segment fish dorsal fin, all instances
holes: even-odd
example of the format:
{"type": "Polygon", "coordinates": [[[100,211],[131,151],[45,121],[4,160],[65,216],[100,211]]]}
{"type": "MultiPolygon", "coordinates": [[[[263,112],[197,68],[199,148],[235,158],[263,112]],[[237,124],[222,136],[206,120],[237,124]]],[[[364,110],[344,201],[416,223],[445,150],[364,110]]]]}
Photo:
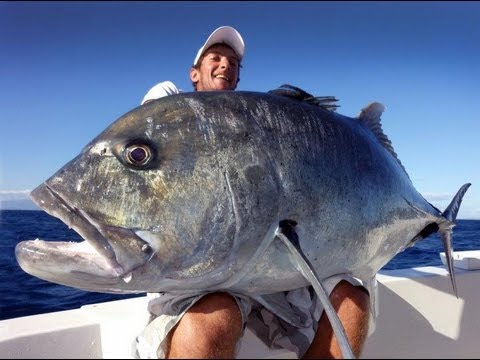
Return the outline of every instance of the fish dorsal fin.
{"type": "Polygon", "coordinates": [[[360,113],[357,118],[369,128],[379,141],[382,145],[397,161],[405,172],[407,172],[398,158],[394,150],[391,142],[388,137],[384,133],[381,124],[381,116],[385,109],[384,105],[378,102],[373,102],[362,109],[360,113]]]}
{"type": "Polygon", "coordinates": [[[332,96],[322,96],[316,97],[301,89],[295,86],[287,84],[282,84],[279,88],[272,90],[268,91],[268,93],[274,94],[287,97],[292,99],[306,102],[323,108],[330,111],[335,111],[339,106],[335,103],[339,100],[332,96]]]}

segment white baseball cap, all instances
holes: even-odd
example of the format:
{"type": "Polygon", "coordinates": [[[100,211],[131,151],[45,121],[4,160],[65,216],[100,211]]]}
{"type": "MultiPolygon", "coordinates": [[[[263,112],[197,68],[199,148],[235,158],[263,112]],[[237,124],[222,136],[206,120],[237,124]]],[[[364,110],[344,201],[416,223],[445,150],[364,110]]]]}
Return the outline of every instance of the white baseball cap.
{"type": "Polygon", "coordinates": [[[232,48],[238,56],[238,59],[241,63],[244,53],[244,42],[241,36],[238,31],[233,28],[229,26],[222,26],[213,31],[203,46],[199,49],[197,54],[192,65],[196,66],[202,55],[210,46],[220,43],[224,43],[232,48]]]}

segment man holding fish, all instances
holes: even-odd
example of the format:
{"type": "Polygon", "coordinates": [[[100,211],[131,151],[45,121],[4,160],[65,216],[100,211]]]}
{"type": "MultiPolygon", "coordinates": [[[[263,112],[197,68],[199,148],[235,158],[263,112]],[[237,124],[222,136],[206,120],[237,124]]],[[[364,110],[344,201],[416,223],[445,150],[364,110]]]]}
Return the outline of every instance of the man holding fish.
{"type": "MultiPolygon", "coordinates": [[[[196,358],[234,358],[238,352],[246,325],[271,348],[281,347],[295,352],[301,358],[341,358],[342,354],[322,305],[312,287],[308,286],[286,292],[265,295],[253,299],[245,295],[222,291],[180,296],[168,293],[150,294],[149,310],[151,314],[151,321],[137,339],[137,357],[196,358]]],[[[199,50],[190,70],[190,77],[195,91],[235,90],[240,79],[241,64],[244,54],[244,43],[240,34],[233,27],[223,26],[214,31],[199,50]]],[[[359,280],[344,276],[335,276],[321,283],[329,293],[331,303],[342,323],[355,356],[360,356],[374,318],[370,300],[374,303],[375,294],[370,294],[359,280]]],[[[161,97],[181,92],[171,81],[164,81],[151,88],[142,100],[142,105],[161,97]]]]}

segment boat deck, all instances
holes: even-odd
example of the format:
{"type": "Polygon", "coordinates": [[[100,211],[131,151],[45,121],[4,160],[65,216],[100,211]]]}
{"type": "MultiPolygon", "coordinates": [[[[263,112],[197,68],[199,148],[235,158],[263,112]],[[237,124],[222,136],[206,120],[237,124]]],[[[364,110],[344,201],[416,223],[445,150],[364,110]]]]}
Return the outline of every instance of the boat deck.
{"type": "MultiPolygon", "coordinates": [[[[369,337],[361,358],[479,358],[480,312],[478,308],[480,296],[480,270],[455,269],[459,298],[454,296],[447,270],[442,266],[383,271],[378,274],[378,316],[374,333],[369,337]]],[[[142,329],[148,316],[146,309],[146,297],[135,298],[83,306],[77,309],[23,317],[0,321],[0,358],[111,358],[132,358],[131,344],[133,339],[142,329]]],[[[282,350],[270,350],[247,329],[238,358],[295,358],[293,353],[282,350]]]]}

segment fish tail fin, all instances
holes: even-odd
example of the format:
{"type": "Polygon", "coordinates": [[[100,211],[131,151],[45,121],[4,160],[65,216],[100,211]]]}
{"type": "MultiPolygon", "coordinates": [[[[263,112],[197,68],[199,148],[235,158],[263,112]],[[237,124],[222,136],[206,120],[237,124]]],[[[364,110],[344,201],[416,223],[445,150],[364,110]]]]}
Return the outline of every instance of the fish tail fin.
{"type": "Polygon", "coordinates": [[[453,262],[452,232],[452,231],[463,197],[466,192],[471,184],[465,184],[459,189],[449,205],[442,214],[442,215],[447,221],[439,225],[439,231],[443,242],[446,260],[451,282],[452,283],[453,291],[458,299],[458,295],[457,288],[455,278],[453,262]]]}
{"type": "Polygon", "coordinates": [[[457,193],[449,205],[442,214],[446,219],[452,222],[455,221],[464,195],[468,189],[470,187],[471,183],[465,183],[457,192],[457,193]]]}

